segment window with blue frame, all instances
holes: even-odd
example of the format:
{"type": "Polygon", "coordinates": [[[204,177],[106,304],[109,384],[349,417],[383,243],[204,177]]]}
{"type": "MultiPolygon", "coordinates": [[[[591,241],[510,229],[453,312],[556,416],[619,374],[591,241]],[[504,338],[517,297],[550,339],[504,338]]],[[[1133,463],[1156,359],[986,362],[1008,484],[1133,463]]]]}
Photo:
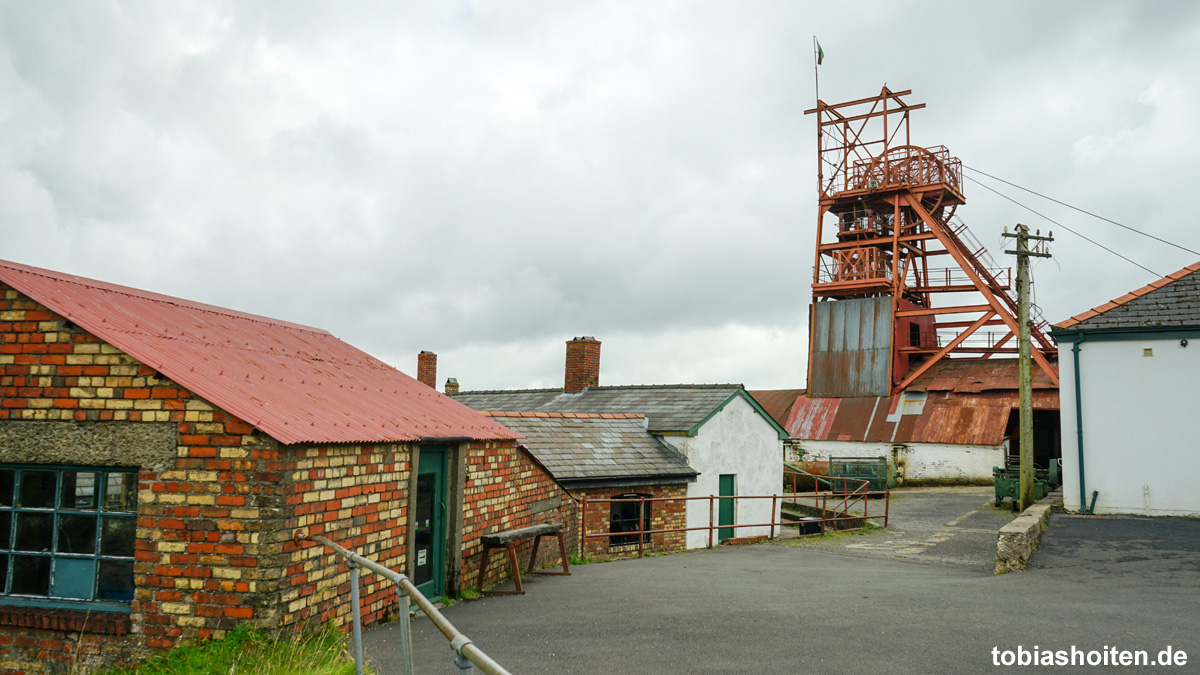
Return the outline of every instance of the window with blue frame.
{"type": "Polygon", "coordinates": [[[106,467],[0,465],[0,603],[63,607],[83,605],[90,609],[126,609],[133,596],[133,564],[137,501],[137,470],[106,467]]]}

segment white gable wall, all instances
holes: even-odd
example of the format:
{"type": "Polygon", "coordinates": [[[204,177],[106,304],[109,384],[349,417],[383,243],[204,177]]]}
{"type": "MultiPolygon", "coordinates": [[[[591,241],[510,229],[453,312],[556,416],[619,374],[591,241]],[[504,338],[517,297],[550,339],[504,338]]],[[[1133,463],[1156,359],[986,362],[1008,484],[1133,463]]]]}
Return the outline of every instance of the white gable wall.
{"type": "MultiPolygon", "coordinates": [[[[1200,491],[1197,487],[1200,465],[1200,340],[1192,338],[1188,347],[1181,347],[1179,339],[1084,341],[1079,349],[1083,416],[1086,499],[1090,504],[1092,492],[1098,490],[1095,513],[1131,513],[1155,515],[1200,515],[1200,491]],[[1143,356],[1143,348],[1153,348],[1153,356],[1143,356]]],[[[1071,342],[1060,342],[1060,371],[1064,505],[1068,510],[1079,511],[1080,499],[1074,367],[1071,342]]]]}
{"type": "MultiPolygon", "coordinates": [[[[719,474],[736,474],[735,488],[737,495],[773,495],[781,493],[783,474],[783,445],[774,426],[742,397],[736,397],[701,427],[696,436],[662,436],[663,440],[671,444],[686,456],[691,467],[700,473],[695,482],[688,485],[688,497],[706,497],[719,494],[719,474]]],[[[772,499],[736,500],[735,523],[766,524],[778,519],[778,505],[772,515],[772,499]]],[[[709,504],[706,499],[688,502],[687,527],[707,527],[709,523],[709,504]]],[[[709,545],[709,533],[706,529],[687,532],[687,549],[700,548],[709,545]]],[[[769,524],[758,527],[737,527],[733,536],[742,537],[770,534],[769,524]]],[[[712,510],[716,521],[717,508],[714,503],[712,510]]]]}

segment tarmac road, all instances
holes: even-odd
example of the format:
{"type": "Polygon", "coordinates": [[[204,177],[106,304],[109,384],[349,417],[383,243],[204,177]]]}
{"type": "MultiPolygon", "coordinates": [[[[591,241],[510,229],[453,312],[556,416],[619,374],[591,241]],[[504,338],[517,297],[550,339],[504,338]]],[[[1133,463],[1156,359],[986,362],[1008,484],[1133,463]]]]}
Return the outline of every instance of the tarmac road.
{"type": "MultiPolygon", "coordinates": [[[[972,566],[939,561],[911,562],[775,544],[752,545],[572,567],[573,576],[530,578],[525,597],[487,597],[446,608],[445,616],[513,673],[957,673],[994,672],[992,649],[1096,649],[1147,650],[1152,659],[1167,646],[1188,652],[1188,665],[1165,672],[1200,672],[1200,520],[1089,518],[1054,515],[1030,571],[996,576],[972,566]]],[[[457,673],[448,644],[426,619],[413,622],[417,673],[457,673]]],[[[376,673],[396,672],[396,624],[366,631],[366,653],[377,662],[376,673]]],[[[1088,672],[1138,672],[1153,669],[1099,667],[1088,672]]]]}

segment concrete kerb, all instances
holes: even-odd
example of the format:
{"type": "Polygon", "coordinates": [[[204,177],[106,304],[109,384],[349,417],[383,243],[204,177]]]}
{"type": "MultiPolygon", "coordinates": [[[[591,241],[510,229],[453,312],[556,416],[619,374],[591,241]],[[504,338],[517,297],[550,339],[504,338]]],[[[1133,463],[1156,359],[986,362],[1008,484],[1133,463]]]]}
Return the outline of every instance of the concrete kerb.
{"type": "Polygon", "coordinates": [[[1003,526],[998,532],[997,551],[994,573],[1000,574],[1012,571],[1021,571],[1025,569],[1054,504],[1062,498],[1061,487],[1029,507],[1011,522],[1003,526]]]}

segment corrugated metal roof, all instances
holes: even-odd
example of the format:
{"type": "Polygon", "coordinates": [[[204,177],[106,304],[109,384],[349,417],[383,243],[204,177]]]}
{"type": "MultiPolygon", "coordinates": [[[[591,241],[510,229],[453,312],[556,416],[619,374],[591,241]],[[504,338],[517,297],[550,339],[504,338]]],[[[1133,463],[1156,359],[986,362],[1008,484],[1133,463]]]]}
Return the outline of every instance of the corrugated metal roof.
{"type": "Polygon", "coordinates": [[[342,443],[402,442],[442,438],[513,439],[521,436],[320,329],[0,260],[0,280],[154,369],[211,403],[243,419],[283,443],[319,442],[342,443]]]}
{"type": "MultiPolygon", "coordinates": [[[[785,426],[791,438],[806,440],[831,440],[904,443],[914,442],[981,445],[995,445],[1003,441],[1011,412],[1018,406],[1017,359],[948,359],[940,362],[905,392],[888,397],[820,398],[796,397],[785,426]]],[[[1034,370],[1034,409],[1055,410],[1059,409],[1058,391],[1044,373],[1034,370]]]]}
{"type": "Polygon", "coordinates": [[[1155,328],[1175,326],[1187,326],[1200,324],[1200,261],[1163,278],[1102,305],[1054,325],[1057,330],[1093,330],[1131,328],[1155,328]]]}
{"type": "MultiPolygon", "coordinates": [[[[994,391],[977,394],[957,394],[950,392],[914,392],[919,397],[926,397],[921,411],[911,414],[889,413],[901,397],[874,397],[809,399],[803,396],[797,399],[788,431],[791,437],[803,440],[828,440],[903,443],[913,442],[979,445],[994,445],[1003,441],[1011,415],[1018,405],[1017,391],[994,391]]],[[[1057,390],[1035,390],[1033,407],[1038,410],[1057,410],[1059,406],[1057,390]]]]}
{"type": "Polygon", "coordinates": [[[555,413],[527,413],[517,414],[485,413],[525,436],[521,442],[550,472],[554,478],[567,484],[574,481],[593,481],[603,479],[634,479],[661,478],[669,482],[684,482],[698,474],[678,451],[659,440],[646,429],[644,417],[637,415],[610,415],[555,413]]]}
{"type": "MultiPolygon", "coordinates": [[[[1017,390],[1019,359],[1011,358],[972,359],[957,358],[940,360],[927,372],[908,387],[908,391],[952,391],[962,393],[998,390],[1017,390]]],[[[1034,368],[1032,381],[1033,389],[1058,389],[1046,373],[1039,368],[1034,368]]]]}
{"type": "Polygon", "coordinates": [[[760,390],[748,392],[759,404],[778,423],[786,428],[788,417],[798,396],[805,393],[805,389],[786,389],[782,390],[760,390]]]}

